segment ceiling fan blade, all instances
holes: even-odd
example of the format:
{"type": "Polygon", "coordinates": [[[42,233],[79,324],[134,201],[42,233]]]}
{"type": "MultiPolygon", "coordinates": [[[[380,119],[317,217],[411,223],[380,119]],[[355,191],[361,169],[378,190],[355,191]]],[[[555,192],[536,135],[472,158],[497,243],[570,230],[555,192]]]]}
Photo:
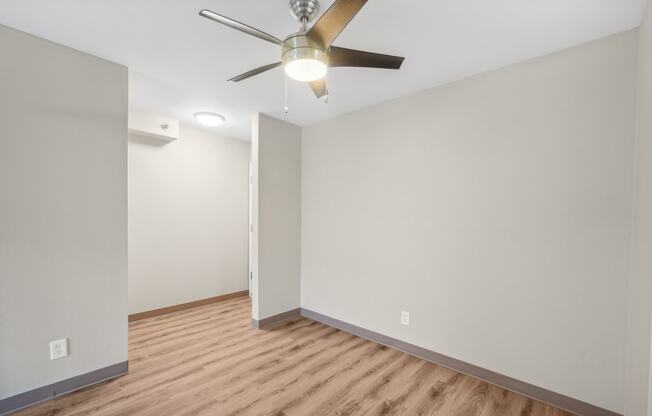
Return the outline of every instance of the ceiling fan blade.
{"type": "Polygon", "coordinates": [[[228,81],[238,82],[251,77],[259,74],[282,65],[281,61],[275,63],[269,64],[249,71],[237,76],[230,79],[228,81]]]}
{"type": "Polygon", "coordinates": [[[404,57],[395,56],[363,51],[332,46],[329,53],[329,66],[334,67],[365,67],[372,68],[399,69],[404,61],[404,57]]]}
{"type": "Polygon", "coordinates": [[[242,32],[258,38],[282,46],[286,44],[283,41],[271,35],[238,21],[218,14],[209,10],[205,9],[199,12],[199,15],[211,20],[222,24],[242,32]]]}
{"type": "Polygon", "coordinates": [[[310,82],[309,83],[311,88],[317,98],[321,98],[322,96],[327,95],[327,89],[326,80],[327,79],[323,78],[318,80],[310,82]]]}
{"type": "Polygon", "coordinates": [[[368,0],[336,0],[331,6],[319,19],[307,33],[310,38],[319,43],[325,48],[331,45],[337,37],[359,11],[365,5],[368,0]]]}

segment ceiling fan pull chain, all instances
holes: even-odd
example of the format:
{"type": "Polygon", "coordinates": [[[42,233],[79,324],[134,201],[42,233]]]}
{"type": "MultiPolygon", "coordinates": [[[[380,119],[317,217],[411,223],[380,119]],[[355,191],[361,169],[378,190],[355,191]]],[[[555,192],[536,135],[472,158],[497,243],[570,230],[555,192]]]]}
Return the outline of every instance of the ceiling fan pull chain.
{"type": "Polygon", "coordinates": [[[285,88],[285,102],[284,111],[286,115],[288,112],[288,83],[287,76],[284,76],[285,88]]]}
{"type": "MultiPolygon", "coordinates": [[[[328,82],[328,72],[326,75],[326,89],[325,104],[328,104],[329,100],[329,92],[328,85],[330,85],[328,82]]],[[[331,47],[332,46],[329,46],[328,48],[328,52],[330,55],[331,47]]]]}

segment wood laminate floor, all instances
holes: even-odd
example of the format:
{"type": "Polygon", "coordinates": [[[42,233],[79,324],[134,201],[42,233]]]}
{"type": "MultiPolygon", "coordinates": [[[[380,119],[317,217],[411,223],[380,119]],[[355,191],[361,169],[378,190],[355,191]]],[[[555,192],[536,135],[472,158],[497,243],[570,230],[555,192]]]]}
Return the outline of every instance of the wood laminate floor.
{"type": "Polygon", "coordinates": [[[99,416],[122,415],[164,416],[203,415],[343,416],[350,415],[561,416],[568,413],[470,377],[307,319],[301,319],[270,330],[255,330],[250,327],[250,298],[244,297],[134,322],[129,325],[129,375],[78,391],[17,413],[17,415],[94,415],[99,416]]]}

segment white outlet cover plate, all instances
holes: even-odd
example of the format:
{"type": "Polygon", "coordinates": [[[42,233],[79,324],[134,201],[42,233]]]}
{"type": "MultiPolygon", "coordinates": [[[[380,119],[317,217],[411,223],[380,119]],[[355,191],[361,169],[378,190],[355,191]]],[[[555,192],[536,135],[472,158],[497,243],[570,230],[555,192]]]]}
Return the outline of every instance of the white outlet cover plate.
{"type": "Polygon", "coordinates": [[[63,339],[56,340],[50,342],[50,359],[53,360],[65,357],[68,355],[68,342],[67,337],[63,339]]]}
{"type": "Polygon", "coordinates": [[[409,325],[410,323],[410,316],[409,312],[405,311],[401,311],[401,324],[405,325],[409,325]]]}

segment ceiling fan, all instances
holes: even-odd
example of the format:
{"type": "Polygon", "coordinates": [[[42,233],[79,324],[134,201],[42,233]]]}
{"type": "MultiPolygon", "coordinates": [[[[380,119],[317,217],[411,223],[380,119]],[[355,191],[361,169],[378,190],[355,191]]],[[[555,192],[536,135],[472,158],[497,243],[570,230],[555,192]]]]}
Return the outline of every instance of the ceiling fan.
{"type": "Polygon", "coordinates": [[[308,28],[308,23],[315,19],[319,11],[319,0],[289,0],[290,14],[301,23],[301,29],[282,40],[248,25],[208,10],[199,11],[201,16],[258,38],[281,46],[281,61],[258,67],[228,80],[238,82],[282,65],[287,75],[297,81],[308,82],[317,99],[328,94],[325,76],[329,67],[355,67],[397,69],[401,67],[404,58],[400,57],[333,46],[332,44],[342,31],[365,4],[368,0],[336,0],[312,27],[308,28]]]}

